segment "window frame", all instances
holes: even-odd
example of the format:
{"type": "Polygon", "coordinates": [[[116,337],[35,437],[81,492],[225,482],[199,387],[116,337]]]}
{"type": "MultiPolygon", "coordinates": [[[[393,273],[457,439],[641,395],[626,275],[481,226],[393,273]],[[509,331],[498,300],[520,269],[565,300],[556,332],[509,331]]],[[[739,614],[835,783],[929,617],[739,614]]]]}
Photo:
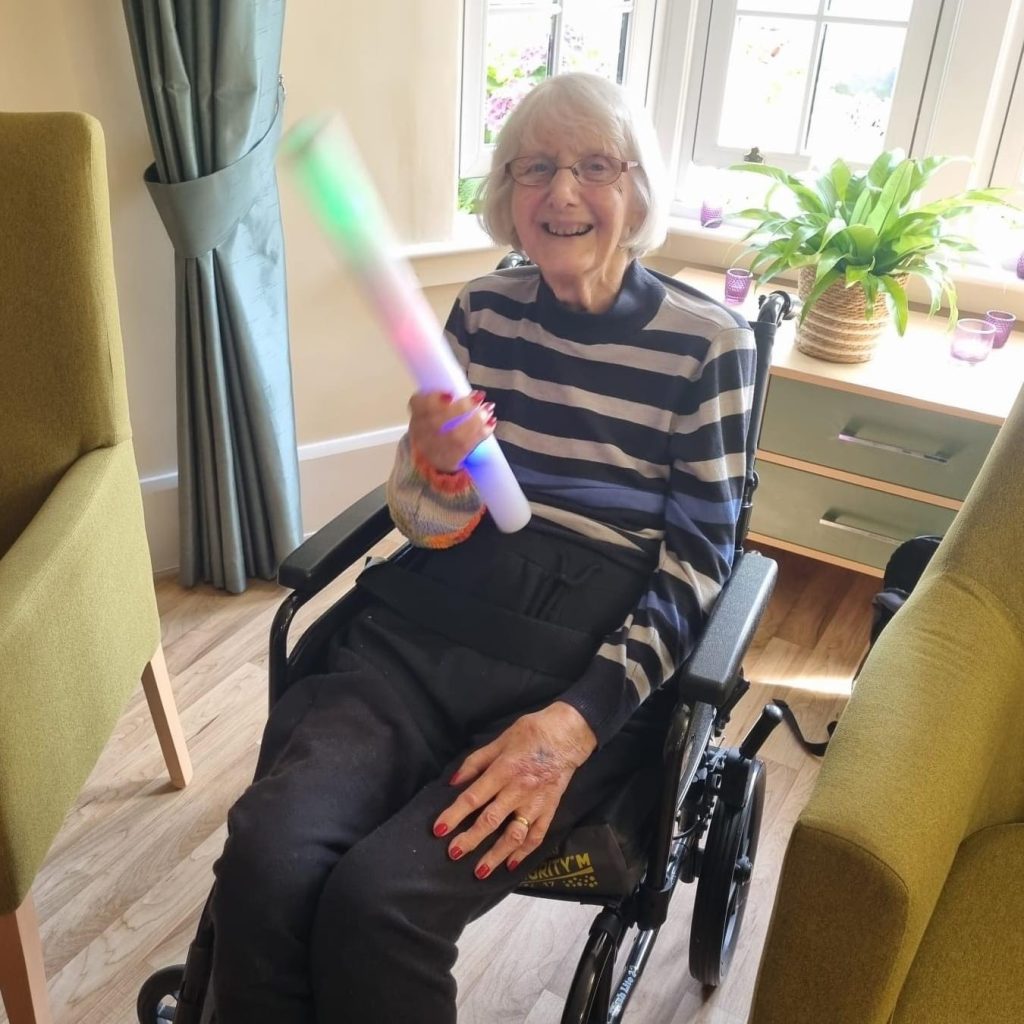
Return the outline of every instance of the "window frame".
{"type": "MultiPolygon", "coordinates": [[[[716,62],[710,58],[715,54],[730,53],[738,14],[743,10],[742,0],[716,0],[704,4],[706,32],[703,59],[695,63],[694,72],[701,77],[694,84],[700,96],[693,133],[692,160],[700,165],[725,166],[740,161],[747,150],[759,142],[753,138],[745,149],[719,146],[717,139],[728,81],[728,60],[716,62]]],[[[919,130],[919,117],[924,101],[934,45],[939,33],[943,0],[915,0],[907,26],[906,42],[893,92],[892,108],[883,146],[887,149],[898,147],[911,153],[919,130]]],[[[812,110],[814,68],[820,57],[825,25],[829,23],[879,26],[903,23],[884,20],[828,14],[826,0],[818,0],[818,11],[813,16],[757,11],[749,14],[786,20],[814,21],[811,72],[806,87],[798,139],[806,139],[812,110]]],[[[774,152],[762,146],[761,151],[770,162],[793,172],[807,170],[812,159],[808,155],[774,152]]]]}
{"type": "Polygon", "coordinates": [[[1001,126],[989,181],[991,185],[1013,188],[1019,197],[1024,195],[1024,18],[1018,27],[1014,47],[1017,52],[1017,60],[1013,75],[1006,107],[1006,115],[1001,126]]]}
{"type": "MultiPolygon", "coordinates": [[[[487,21],[491,2],[487,0],[463,0],[462,75],[460,85],[460,120],[458,174],[460,179],[484,176],[489,170],[492,147],[483,141],[484,102],[485,98],[487,21]],[[478,89],[468,88],[472,82],[480,83],[478,89]]],[[[619,5],[629,16],[623,75],[623,86],[638,95],[642,101],[646,98],[652,65],[658,0],[610,0],[610,5],[619,5]]],[[[560,61],[561,23],[566,0],[498,0],[494,5],[511,13],[549,13],[555,17],[553,63],[556,68],[560,61]]]]}

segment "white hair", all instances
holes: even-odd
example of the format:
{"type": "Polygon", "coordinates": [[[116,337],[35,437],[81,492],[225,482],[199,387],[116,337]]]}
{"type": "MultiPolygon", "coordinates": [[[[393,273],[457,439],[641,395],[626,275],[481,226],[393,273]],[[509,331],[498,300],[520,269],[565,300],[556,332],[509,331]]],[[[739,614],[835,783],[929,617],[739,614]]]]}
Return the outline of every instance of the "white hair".
{"type": "Polygon", "coordinates": [[[489,172],[478,194],[478,218],[483,228],[496,243],[518,248],[520,244],[512,219],[511,201],[514,182],[505,169],[508,162],[523,153],[522,146],[548,131],[573,137],[594,135],[615,151],[608,154],[624,160],[636,160],[640,165],[629,172],[642,213],[639,225],[624,239],[624,247],[632,257],[639,257],[658,247],[666,236],[668,209],[667,175],[654,129],[647,112],[625,89],[596,74],[577,72],[556,75],[538,84],[524,97],[509,116],[498,135],[489,172]]]}

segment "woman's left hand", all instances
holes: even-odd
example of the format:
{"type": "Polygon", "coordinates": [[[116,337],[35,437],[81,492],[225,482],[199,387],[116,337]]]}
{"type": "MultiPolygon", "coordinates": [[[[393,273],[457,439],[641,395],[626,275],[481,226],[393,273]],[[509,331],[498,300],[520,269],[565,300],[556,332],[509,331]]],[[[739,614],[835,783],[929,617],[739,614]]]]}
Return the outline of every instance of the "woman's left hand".
{"type": "Polygon", "coordinates": [[[435,821],[434,835],[448,836],[475,812],[480,811],[471,827],[450,839],[449,856],[457,860],[475,850],[496,832],[499,837],[479,861],[475,871],[478,878],[486,878],[503,860],[512,871],[543,842],[563,794],[577,768],[587,759],[598,743],[593,732],[576,708],[559,700],[543,710],[520,717],[495,740],[469,755],[452,778],[452,785],[471,783],[435,821]]]}

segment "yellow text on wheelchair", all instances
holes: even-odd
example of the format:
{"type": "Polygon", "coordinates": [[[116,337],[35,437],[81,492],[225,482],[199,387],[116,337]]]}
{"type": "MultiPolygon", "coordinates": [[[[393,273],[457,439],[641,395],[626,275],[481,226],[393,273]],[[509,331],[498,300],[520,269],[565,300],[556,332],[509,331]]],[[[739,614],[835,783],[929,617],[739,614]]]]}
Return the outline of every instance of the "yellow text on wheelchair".
{"type": "Polygon", "coordinates": [[[539,888],[596,888],[598,884],[595,870],[589,853],[577,853],[566,856],[550,858],[527,876],[523,884],[527,886],[539,888]]]}

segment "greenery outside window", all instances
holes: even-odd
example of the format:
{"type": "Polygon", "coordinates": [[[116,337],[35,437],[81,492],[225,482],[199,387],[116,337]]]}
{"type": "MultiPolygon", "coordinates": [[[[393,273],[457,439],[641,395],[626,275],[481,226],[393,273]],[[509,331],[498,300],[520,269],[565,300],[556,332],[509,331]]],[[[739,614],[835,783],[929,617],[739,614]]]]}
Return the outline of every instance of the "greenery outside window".
{"type": "Polygon", "coordinates": [[[556,73],[583,70],[593,72],[642,92],[646,90],[655,3],[651,0],[465,0],[461,135],[458,210],[469,213],[481,176],[487,172],[494,139],[512,108],[535,84],[556,73]]]}

